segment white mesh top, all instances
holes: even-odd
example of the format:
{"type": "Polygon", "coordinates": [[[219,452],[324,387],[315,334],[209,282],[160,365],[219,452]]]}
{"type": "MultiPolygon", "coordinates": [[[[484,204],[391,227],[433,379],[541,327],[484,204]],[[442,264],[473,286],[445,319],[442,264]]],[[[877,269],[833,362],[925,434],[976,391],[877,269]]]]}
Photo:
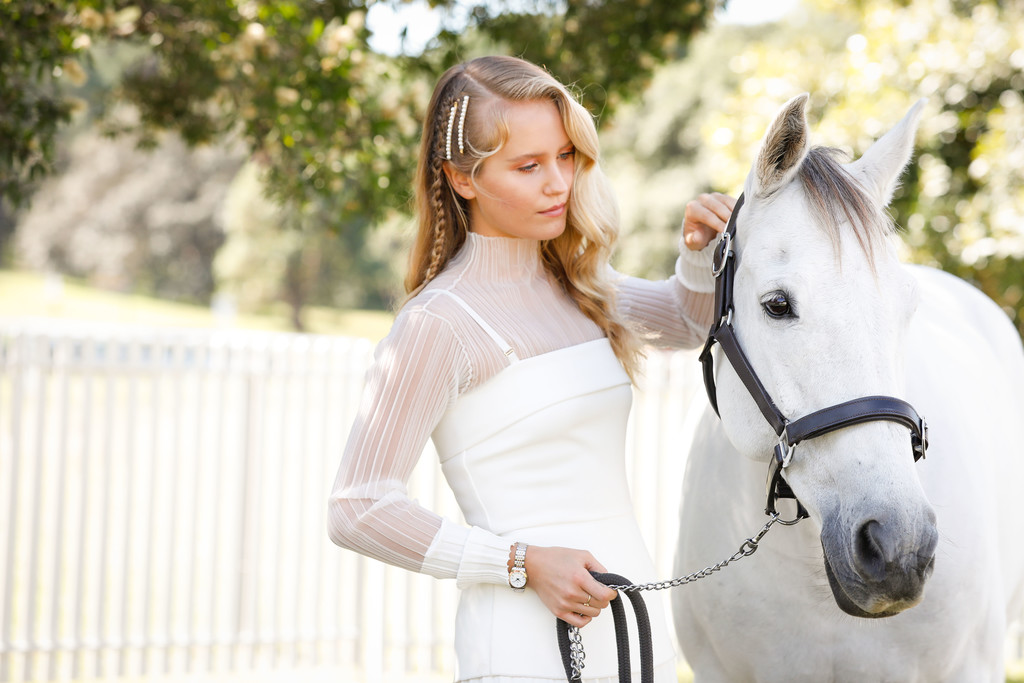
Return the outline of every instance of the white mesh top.
{"type": "MultiPolygon", "coordinates": [[[[391,564],[441,578],[456,578],[460,587],[478,582],[506,584],[509,541],[481,528],[456,524],[417,504],[407,496],[406,483],[431,434],[446,410],[459,395],[491,378],[509,364],[509,359],[485,328],[489,327],[512,347],[509,351],[522,359],[602,338],[600,327],[584,315],[542,267],[538,241],[503,237],[485,237],[472,233],[445,270],[401,309],[388,336],[377,347],[357,417],[353,425],[329,501],[328,532],[334,543],[391,564]],[[460,298],[484,320],[479,321],[458,302],[460,298]]],[[[711,322],[714,286],[710,265],[711,249],[693,253],[682,246],[675,273],[669,280],[657,282],[615,275],[619,310],[634,324],[658,335],[658,345],[690,348],[702,343],[711,322]]]]}

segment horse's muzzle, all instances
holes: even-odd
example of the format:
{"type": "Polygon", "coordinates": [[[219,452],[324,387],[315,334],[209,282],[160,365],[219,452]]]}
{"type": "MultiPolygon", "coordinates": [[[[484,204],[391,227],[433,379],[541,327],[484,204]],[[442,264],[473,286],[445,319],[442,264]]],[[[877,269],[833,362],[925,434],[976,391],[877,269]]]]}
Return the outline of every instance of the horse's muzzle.
{"type": "Polygon", "coordinates": [[[928,507],[914,526],[870,519],[855,527],[855,531],[845,534],[828,533],[830,525],[824,526],[821,539],[824,552],[826,573],[837,605],[849,615],[867,618],[892,616],[919,603],[923,597],[924,587],[933,570],[938,537],[934,512],[928,507]]]}

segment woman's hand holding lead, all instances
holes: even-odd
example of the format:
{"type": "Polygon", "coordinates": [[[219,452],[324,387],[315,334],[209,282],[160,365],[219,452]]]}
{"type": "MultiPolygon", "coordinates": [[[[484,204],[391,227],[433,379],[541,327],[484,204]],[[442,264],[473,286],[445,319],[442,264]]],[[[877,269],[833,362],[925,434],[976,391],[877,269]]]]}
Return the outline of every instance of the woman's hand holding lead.
{"type": "Polygon", "coordinates": [[[606,569],[588,551],[557,547],[544,547],[531,545],[526,556],[526,570],[528,577],[528,586],[536,592],[546,607],[557,617],[574,626],[583,627],[599,614],[616,597],[616,592],[593,578],[589,571],[607,573],[606,569]]]}

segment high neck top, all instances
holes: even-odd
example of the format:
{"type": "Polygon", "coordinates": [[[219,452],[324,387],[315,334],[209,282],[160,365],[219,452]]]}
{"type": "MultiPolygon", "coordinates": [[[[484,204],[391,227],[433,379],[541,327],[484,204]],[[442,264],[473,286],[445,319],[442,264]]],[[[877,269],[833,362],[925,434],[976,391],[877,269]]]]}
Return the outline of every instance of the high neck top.
{"type": "Polygon", "coordinates": [[[484,329],[452,297],[438,296],[441,291],[452,294],[483,318],[514,351],[516,357],[522,359],[601,338],[603,331],[581,311],[562,286],[543,266],[539,241],[509,237],[492,237],[469,233],[463,245],[437,277],[404,306],[396,321],[396,327],[428,318],[442,321],[466,352],[462,360],[465,371],[460,374],[460,388],[465,390],[484,381],[506,367],[511,362],[484,329]]]}
{"type": "Polygon", "coordinates": [[[460,249],[449,262],[448,268],[461,270],[464,277],[479,277],[496,281],[504,281],[520,282],[538,277],[543,278],[547,275],[540,257],[540,244],[538,240],[504,237],[484,236],[474,232],[469,232],[466,240],[460,249]]]}

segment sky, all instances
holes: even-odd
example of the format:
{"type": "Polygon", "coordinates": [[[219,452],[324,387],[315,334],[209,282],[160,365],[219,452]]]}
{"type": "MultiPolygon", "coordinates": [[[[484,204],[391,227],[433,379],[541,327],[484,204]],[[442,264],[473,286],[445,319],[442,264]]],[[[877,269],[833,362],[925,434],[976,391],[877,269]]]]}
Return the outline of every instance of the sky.
{"type": "MultiPolygon", "coordinates": [[[[441,11],[430,9],[426,0],[415,0],[401,5],[398,11],[384,3],[375,3],[368,12],[367,23],[373,34],[370,44],[375,51],[393,55],[398,54],[402,48],[400,35],[403,28],[408,27],[404,52],[409,53],[419,53],[429,40],[437,34],[441,25],[441,11]]],[[[718,20],[727,23],[756,24],[774,20],[786,14],[799,4],[799,0],[729,0],[726,11],[719,13],[718,20]]]]}

